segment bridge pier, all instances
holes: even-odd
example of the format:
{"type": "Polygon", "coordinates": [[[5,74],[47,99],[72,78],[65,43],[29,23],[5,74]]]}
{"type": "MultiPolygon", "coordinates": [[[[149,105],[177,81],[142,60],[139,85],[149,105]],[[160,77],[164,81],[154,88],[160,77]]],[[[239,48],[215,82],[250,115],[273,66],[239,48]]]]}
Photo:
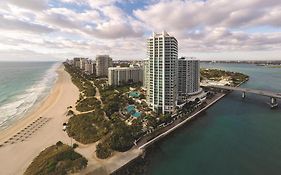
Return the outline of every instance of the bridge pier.
{"type": "Polygon", "coordinates": [[[277,102],[276,98],[272,97],[270,97],[271,103],[272,104],[276,104],[277,102]]]}
{"type": "Polygon", "coordinates": [[[276,98],[272,97],[270,97],[270,106],[271,108],[275,108],[279,106],[278,105],[276,98]]]}
{"type": "Polygon", "coordinates": [[[246,97],[246,93],[244,92],[242,92],[242,98],[244,99],[246,97]]]}

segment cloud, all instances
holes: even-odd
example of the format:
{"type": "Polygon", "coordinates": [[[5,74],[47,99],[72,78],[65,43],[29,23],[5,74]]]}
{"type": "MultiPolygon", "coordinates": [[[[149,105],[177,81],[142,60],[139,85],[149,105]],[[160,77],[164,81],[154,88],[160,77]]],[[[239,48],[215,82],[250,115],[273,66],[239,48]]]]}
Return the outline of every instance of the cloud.
{"type": "Polygon", "coordinates": [[[24,32],[39,33],[50,33],[54,31],[52,28],[42,25],[30,22],[27,22],[19,20],[16,19],[3,16],[0,15],[0,30],[12,30],[20,32],[24,32]]]}
{"type": "Polygon", "coordinates": [[[276,50],[277,48],[281,48],[281,32],[275,33],[258,33],[250,34],[243,32],[232,32],[225,28],[207,28],[202,31],[195,33],[189,33],[188,37],[180,41],[180,48],[181,52],[191,51],[198,52],[215,52],[238,51],[260,51],[258,50],[269,51],[276,50]]]}
{"type": "Polygon", "coordinates": [[[241,0],[234,1],[222,0],[210,0],[206,1],[161,1],[155,4],[147,6],[143,9],[134,10],[134,14],[137,18],[141,20],[150,28],[173,30],[188,30],[202,26],[225,27],[241,27],[245,26],[249,27],[253,27],[257,25],[269,25],[276,26],[276,23],[269,22],[269,20],[265,20],[266,18],[275,19],[280,18],[281,16],[280,10],[281,4],[276,1],[272,0],[268,1],[258,0],[249,0],[245,1],[241,0]]]}
{"type": "Polygon", "coordinates": [[[48,6],[48,0],[9,0],[8,2],[11,4],[16,5],[16,6],[28,9],[35,10],[37,11],[46,9],[48,6]]]}
{"type": "Polygon", "coordinates": [[[188,54],[206,57],[213,54],[226,53],[232,54],[243,55],[237,53],[252,53],[263,52],[262,56],[274,54],[276,58],[281,55],[281,41],[280,37],[281,17],[281,4],[276,0],[238,0],[234,1],[226,0],[149,0],[144,3],[137,0],[41,0],[10,0],[0,2],[0,38],[1,52],[13,51],[23,53],[29,52],[35,54],[51,55],[49,56],[63,59],[72,55],[90,57],[100,53],[110,54],[115,58],[145,58],[146,52],[146,39],[153,31],[158,32],[165,30],[176,37],[179,43],[179,55],[188,54]]]}

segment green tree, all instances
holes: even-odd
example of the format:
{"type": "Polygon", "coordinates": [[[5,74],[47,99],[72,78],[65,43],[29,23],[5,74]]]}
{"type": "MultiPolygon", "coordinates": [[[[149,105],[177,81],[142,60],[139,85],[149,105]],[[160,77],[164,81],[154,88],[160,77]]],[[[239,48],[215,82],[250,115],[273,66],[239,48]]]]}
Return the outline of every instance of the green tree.
{"type": "Polygon", "coordinates": [[[110,148],[109,144],[104,142],[99,143],[96,147],[96,156],[101,159],[105,159],[111,156],[112,152],[112,150],[110,148]]]}
{"type": "Polygon", "coordinates": [[[124,123],[123,121],[119,120],[120,121],[116,121],[111,135],[109,140],[110,148],[114,150],[123,152],[128,150],[132,147],[134,139],[134,136],[132,128],[124,123]]]}

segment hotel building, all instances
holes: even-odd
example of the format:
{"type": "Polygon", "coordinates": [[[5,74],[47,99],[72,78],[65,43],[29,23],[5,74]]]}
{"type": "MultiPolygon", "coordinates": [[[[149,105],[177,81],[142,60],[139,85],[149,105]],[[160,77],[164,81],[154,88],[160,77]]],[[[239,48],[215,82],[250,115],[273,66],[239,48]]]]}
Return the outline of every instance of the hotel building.
{"type": "Polygon", "coordinates": [[[80,58],[74,58],[73,61],[73,65],[76,67],[80,68],[80,58]]]}
{"type": "Polygon", "coordinates": [[[149,86],[149,81],[150,83],[149,78],[149,72],[148,74],[149,70],[149,60],[144,60],[143,64],[144,70],[143,82],[143,86],[146,90],[149,86]]]}
{"type": "Polygon", "coordinates": [[[110,55],[97,55],[96,60],[96,76],[101,77],[107,77],[108,75],[108,68],[113,66],[112,60],[113,59],[108,56],[110,55]]]}
{"type": "Polygon", "coordinates": [[[80,58],[80,66],[79,66],[81,70],[85,70],[85,65],[88,60],[87,58],[80,58]]]}
{"type": "Polygon", "coordinates": [[[143,70],[141,67],[137,67],[131,66],[129,67],[112,67],[108,68],[108,84],[111,85],[117,86],[126,84],[131,83],[143,82],[143,70]]]}
{"type": "Polygon", "coordinates": [[[149,68],[149,71],[146,71],[146,82],[149,81],[147,85],[147,101],[150,107],[155,111],[163,114],[166,113],[170,113],[174,111],[176,106],[177,90],[177,74],[178,74],[177,70],[178,50],[178,43],[175,37],[171,36],[167,32],[163,32],[160,34],[153,33],[153,36],[147,40],[147,46],[148,62],[145,68],[149,68]]]}
{"type": "Polygon", "coordinates": [[[94,72],[94,65],[91,60],[88,60],[85,64],[85,73],[88,74],[93,74],[94,72]]]}
{"type": "Polygon", "coordinates": [[[199,60],[195,60],[197,59],[191,57],[189,58],[181,57],[178,61],[178,103],[183,103],[187,101],[189,97],[195,95],[199,94],[202,90],[200,87],[200,69],[199,60]]]}

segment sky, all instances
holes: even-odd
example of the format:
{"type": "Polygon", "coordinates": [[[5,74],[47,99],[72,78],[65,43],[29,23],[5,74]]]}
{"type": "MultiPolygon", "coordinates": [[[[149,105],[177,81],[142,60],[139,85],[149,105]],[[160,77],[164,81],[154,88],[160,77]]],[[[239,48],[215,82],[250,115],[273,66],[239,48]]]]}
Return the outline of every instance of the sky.
{"type": "Polygon", "coordinates": [[[61,60],[76,57],[86,57],[94,59],[97,54],[108,54],[114,59],[124,60],[133,59],[146,59],[146,39],[151,36],[153,32],[159,33],[165,30],[171,35],[177,38],[179,46],[179,56],[196,57],[202,60],[248,60],[252,59],[275,60],[281,60],[281,0],[4,0],[0,0],[0,60],[11,61],[38,61],[61,60]]]}

